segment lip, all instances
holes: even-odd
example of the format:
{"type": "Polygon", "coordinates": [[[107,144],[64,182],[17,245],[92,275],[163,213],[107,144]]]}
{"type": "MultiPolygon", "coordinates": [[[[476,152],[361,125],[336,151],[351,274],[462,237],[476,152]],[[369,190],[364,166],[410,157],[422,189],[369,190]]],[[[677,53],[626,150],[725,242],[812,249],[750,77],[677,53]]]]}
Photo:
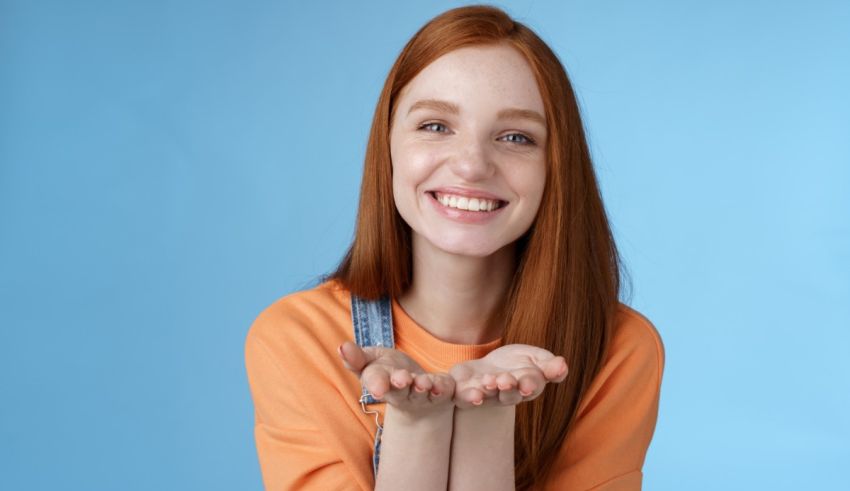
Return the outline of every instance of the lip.
{"type": "Polygon", "coordinates": [[[473,211],[468,211],[447,207],[438,201],[435,196],[434,191],[426,191],[427,199],[439,214],[447,218],[458,222],[470,224],[480,224],[487,223],[497,218],[506,207],[508,206],[506,202],[501,207],[489,212],[473,211]]]}
{"type": "Polygon", "coordinates": [[[445,186],[442,187],[431,189],[427,191],[428,193],[439,192],[443,194],[452,194],[460,196],[464,196],[470,198],[481,198],[500,201],[505,205],[509,202],[508,201],[494,194],[482,190],[478,190],[454,186],[445,186]]]}

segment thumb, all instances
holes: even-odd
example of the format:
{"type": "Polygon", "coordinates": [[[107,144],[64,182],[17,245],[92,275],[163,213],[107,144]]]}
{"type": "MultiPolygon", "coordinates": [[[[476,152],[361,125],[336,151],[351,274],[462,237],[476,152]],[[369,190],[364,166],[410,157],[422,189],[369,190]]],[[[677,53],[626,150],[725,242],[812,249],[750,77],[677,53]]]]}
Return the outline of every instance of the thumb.
{"type": "Polygon", "coordinates": [[[568,369],[565,358],[561,356],[556,356],[542,363],[540,367],[543,372],[546,379],[551,382],[561,382],[565,379],[568,372],[568,369]]]}
{"type": "Polygon", "coordinates": [[[347,341],[338,347],[338,352],[346,368],[358,374],[362,371],[365,366],[374,361],[375,357],[374,353],[370,350],[366,351],[356,344],[350,341],[347,341]]]}

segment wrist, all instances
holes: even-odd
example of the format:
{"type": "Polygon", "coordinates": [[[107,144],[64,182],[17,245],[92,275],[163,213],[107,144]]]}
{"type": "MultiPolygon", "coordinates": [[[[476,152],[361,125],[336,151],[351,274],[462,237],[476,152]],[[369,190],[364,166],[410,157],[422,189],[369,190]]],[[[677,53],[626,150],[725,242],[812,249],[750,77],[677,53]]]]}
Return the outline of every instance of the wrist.
{"type": "Polygon", "coordinates": [[[376,477],[375,489],[419,489],[426,490],[447,488],[454,408],[451,404],[445,404],[423,411],[410,412],[388,403],[385,407],[381,444],[379,472],[376,477]]]}
{"type": "Polygon", "coordinates": [[[387,421],[391,421],[396,425],[400,425],[412,429],[419,429],[423,431],[431,431],[451,424],[454,413],[454,406],[451,404],[442,404],[438,406],[419,409],[413,411],[395,406],[390,404],[386,404],[384,420],[385,420],[385,426],[387,421]]]}
{"type": "Polygon", "coordinates": [[[486,405],[481,407],[475,406],[463,408],[461,407],[455,407],[455,416],[466,417],[483,418],[489,420],[513,421],[516,413],[516,405],[486,405]]]}

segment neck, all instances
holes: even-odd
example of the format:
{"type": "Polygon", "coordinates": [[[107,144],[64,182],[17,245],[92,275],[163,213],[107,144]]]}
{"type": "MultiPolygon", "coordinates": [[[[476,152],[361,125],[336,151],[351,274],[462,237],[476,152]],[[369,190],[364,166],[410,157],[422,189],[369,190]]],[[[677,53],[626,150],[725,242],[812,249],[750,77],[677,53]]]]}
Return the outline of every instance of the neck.
{"type": "Polygon", "coordinates": [[[421,240],[414,233],[413,242],[413,279],[411,287],[398,299],[399,304],[412,319],[438,339],[455,344],[484,344],[502,336],[497,327],[487,325],[487,319],[505,298],[515,269],[514,244],[509,245],[486,257],[475,257],[447,253],[428,244],[417,243],[421,240]]]}

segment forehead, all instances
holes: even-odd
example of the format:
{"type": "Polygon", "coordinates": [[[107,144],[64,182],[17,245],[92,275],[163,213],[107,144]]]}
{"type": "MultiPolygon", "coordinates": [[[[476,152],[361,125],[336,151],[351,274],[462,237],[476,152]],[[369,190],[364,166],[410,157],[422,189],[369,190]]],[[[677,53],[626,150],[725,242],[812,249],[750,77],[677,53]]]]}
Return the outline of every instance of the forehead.
{"type": "Polygon", "coordinates": [[[403,113],[417,100],[430,98],[450,100],[463,108],[477,104],[492,105],[493,110],[508,106],[534,110],[543,113],[544,109],[543,101],[530,65],[522,54],[511,46],[501,44],[495,45],[464,47],[450,52],[438,58],[428,65],[410,81],[400,94],[399,105],[403,113]]]}

